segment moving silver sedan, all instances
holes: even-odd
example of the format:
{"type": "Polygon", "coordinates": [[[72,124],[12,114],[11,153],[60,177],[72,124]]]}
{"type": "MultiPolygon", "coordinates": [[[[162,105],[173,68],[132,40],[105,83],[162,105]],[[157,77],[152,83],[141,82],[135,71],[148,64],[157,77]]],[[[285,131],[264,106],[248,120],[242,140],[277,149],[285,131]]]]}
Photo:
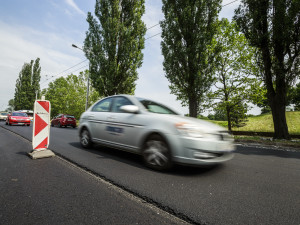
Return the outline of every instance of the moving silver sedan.
{"type": "Polygon", "coordinates": [[[229,160],[233,157],[233,153],[234,147],[232,138],[225,129],[212,123],[206,121],[182,116],[165,106],[153,101],[128,95],[117,95],[105,98],[97,102],[81,115],[79,128],[80,142],[83,147],[87,148],[91,147],[93,143],[97,143],[142,155],[146,165],[154,169],[163,170],[171,168],[174,163],[180,164],[199,165],[214,165],[229,160]]]}

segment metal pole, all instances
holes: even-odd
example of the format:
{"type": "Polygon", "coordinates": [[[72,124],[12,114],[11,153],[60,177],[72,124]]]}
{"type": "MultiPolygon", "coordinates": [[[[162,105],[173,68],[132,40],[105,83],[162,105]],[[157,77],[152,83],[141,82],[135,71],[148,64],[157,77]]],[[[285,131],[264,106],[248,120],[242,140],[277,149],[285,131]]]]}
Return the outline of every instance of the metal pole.
{"type": "Polygon", "coordinates": [[[88,108],[89,94],[89,87],[90,73],[90,61],[89,63],[89,69],[88,76],[87,85],[87,89],[86,93],[87,91],[86,99],[85,112],[88,108]]]}

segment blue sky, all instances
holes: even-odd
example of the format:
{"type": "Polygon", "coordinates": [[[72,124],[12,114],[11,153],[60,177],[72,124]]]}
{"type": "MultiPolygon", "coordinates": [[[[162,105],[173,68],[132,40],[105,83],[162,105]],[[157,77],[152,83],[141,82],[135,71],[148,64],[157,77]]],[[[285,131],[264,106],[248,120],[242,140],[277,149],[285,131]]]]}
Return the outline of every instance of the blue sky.
{"type": "MultiPolygon", "coordinates": [[[[1,0],[0,15],[0,44],[1,48],[0,55],[0,110],[6,109],[8,101],[14,97],[15,85],[20,71],[25,62],[29,62],[39,57],[42,70],[41,73],[41,88],[46,88],[48,83],[61,76],[66,76],[71,73],[77,74],[79,72],[88,68],[88,61],[83,62],[85,58],[84,54],[78,49],[71,47],[72,43],[81,47],[85,38],[85,34],[88,29],[88,25],[86,21],[87,12],[94,12],[95,0],[8,0],[1,0]],[[81,62],[82,63],[74,67],[73,66],[81,62]],[[66,70],[71,67],[72,69],[66,70]]],[[[151,37],[161,32],[160,27],[156,26],[147,31],[146,36],[147,39],[145,44],[143,66],[138,70],[139,76],[136,88],[135,95],[142,97],[150,98],[165,104],[183,114],[188,113],[188,109],[181,106],[180,102],[176,101],[176,96],[171,95],[168,87],[169,83],[165,77],[162,64],[163,60],[160,47],[160,43],[161,39],[160,35],[151,37]]],[[[159,23],[164,18],[161,9],[162,5],[161,0],[145,0],[146,12],[143,19],[148,28],[159,23]]],[[[238,6],[240,1],[227,0],[223,0],[223,5],[234,2],[222,8],[220,18],[225,17],[231,20],[233,16],[234,10],[238,6]]]]}

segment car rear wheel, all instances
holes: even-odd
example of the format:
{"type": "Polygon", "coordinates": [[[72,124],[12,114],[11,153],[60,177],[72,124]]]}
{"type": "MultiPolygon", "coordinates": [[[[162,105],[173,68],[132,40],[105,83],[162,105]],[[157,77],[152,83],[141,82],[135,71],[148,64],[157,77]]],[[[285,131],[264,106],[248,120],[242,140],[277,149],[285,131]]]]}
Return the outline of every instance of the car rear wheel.
{"type": "Polygon", "coordinates": [[[91,146],[93,145],[89,131],[86,129],[82,129],[81,133],[80,134],[80,142],[82,146],[82,147],[87,148],[93,147],[91,146]]]}
{"type": "Polygon", "coordinates": [[[162,136],[155,134],[156,135],[151,135],[147,140],[144,145],[142,154],[145,164],[149,167],[158,170],[165,170],[169,169],[173,166],[171,153],[167,143],[166,142],[163,138],[162,136]]]}

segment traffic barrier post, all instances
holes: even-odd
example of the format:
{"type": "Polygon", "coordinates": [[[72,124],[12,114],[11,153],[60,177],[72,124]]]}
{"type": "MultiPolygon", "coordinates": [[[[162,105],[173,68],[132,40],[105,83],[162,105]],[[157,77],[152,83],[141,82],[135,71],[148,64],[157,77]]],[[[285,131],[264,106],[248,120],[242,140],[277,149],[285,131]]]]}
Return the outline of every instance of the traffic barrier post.
{"type": "Polygon", "coordinates": [[[36,159],[40,158],[51,157],[55,156],[55,155],[51,150],[47,149],[49,145],[50,129],[50,116],[51,106],[49,101],[45,100],[45,98],[43,95],[42,100],[36,100],[34,104],[34,109],[33,130],[32,142],[33,150],[28,154],[30,155],[32,159],[36,159]]]}

